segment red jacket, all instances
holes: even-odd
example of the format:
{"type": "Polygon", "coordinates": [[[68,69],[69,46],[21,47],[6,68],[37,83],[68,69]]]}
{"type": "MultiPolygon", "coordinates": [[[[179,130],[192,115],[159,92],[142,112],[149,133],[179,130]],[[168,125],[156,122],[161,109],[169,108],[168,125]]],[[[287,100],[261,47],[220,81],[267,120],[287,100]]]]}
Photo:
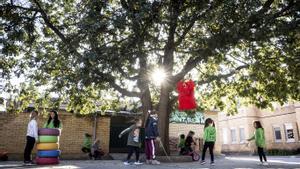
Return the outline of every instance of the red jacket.
{"type": "Polygon", "coordinates": [[[194,91],[195,85],[193,81],[191,80],[187,80],[189,81],[179,81],[177,84],[177,90],[179,94],[178,98],[179,104],[179,110],[188,110],[195,109],[197,107],[196,102],[194,95],[194,91]]]}

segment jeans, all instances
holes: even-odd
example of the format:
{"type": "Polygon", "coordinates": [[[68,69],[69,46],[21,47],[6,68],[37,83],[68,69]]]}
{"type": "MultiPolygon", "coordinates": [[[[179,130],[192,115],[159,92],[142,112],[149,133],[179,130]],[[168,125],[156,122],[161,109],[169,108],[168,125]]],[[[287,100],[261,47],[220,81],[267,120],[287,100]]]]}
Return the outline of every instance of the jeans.
{"type": "Polygon", "coordinates": [[[27,136],[26,139],[26,141],[27,139],[25,148],[24,153],[24,162],[30,162],[32,161],[31,157],[31,153],[33,148],[35,144],[35,138],[33,137],[27,136]]]}
{"type": "Polygon", "coordinates": [[[210,154],[211,158],[211,162],[214,162],[214,156],[213,151],[215,142],[206,142],[205,141],[204,146],[202,153],[202,161],[206,160],[205,159],[205,156],[207,148],[209,149],[210,154]]]}
{"type": "Polygon", "coordinates": [[[264,152],[264,149],[261,147],[257,147],[259,157],[261,162],[263,162],[263,158],[265,162],[266,160],[267,162],[266,156],[264,152]]]}
{"type": "Polygon", "coordinates": [[[135,152],[136,157],[136,161],[139,161],[139,147],[132,146],[128,146],[129,150],[127,158],[127,161],[129,161],[133,153],[135,152]]]}

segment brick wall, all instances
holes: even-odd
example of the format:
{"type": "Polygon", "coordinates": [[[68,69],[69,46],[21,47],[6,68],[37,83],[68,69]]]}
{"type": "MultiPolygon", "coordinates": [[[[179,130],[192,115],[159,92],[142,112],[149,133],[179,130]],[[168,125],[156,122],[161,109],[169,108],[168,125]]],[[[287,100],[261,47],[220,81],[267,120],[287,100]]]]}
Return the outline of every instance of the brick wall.
{"type": "MultiPolygon", "coordinates": [[[[63,124],[62,134],[60,138],[60,148],[62,152],[62,158],[78,158],[82,157],[81,147],[84,137],[84,133],[89,132],[87,133],[93,134],[93,128],[94,120],[89,117],[76,117],[70,113],[59,113],[59,116],[63,124]]],[[[6,150],[10,153],[10,157],[17,159],[22,158],[22,154],[24,149],[25,143],[25,139],[27,126],[29,119],[29,113],[21,113],[17,115],[8,114],[2,113],[0,116],[0,149],[6,150]]],[[[102,116],[98,118],[97,125],[97,138],[99,138],[101,143],[101,147],[105,152],[109,152],[109,144],[110,122],[110,117],[102,117],[102,116]]],[[[38,123],[41,128],[48,118],[46,117],[39,116],[38,123]]]]}

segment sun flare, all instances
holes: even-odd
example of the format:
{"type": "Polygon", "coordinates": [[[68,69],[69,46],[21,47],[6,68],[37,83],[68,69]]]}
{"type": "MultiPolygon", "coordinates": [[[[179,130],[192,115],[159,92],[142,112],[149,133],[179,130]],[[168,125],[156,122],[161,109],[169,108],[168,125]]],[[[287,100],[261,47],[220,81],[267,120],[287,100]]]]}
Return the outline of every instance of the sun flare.
{"type": "Polygon", "coordinates": [[[166,78],[166,74],[164,70],[160,68],[158,68],[154,70],[151,74],[151,78],[154,84],[154,85],[159,86],[164,82],[166,78]]]}

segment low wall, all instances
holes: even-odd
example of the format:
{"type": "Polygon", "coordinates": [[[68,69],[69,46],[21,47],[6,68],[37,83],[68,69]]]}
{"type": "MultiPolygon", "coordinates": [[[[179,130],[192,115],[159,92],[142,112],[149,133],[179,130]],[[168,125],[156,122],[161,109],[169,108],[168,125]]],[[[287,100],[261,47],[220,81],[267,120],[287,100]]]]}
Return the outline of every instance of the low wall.
{"type": "MultiPolygon", "coordinates": [[[[59,113],[59,116],[63,124],[62,134],[60,138],[60,149],[62,152],[62,158],[71,158],[75,159],[84,157],[81,151],[81,146],[83,142],[84,133],[93,133],[93,129],[94,119],[87,117],[77,117],[70,113],[59,113]]],[[[27,126],[29,119],[29,113],[21,113],[16,115],[14,114],[0,113],[0,149],[3,149],[9,152],[10,159],[14,159],[19,160],[23,158],[23,154],[25,143],[27,126]]],[[[109,146],[110,124],[110,117],[104,117],[102,116],[98,118],[96,134],[99,139],[101,143],[101,147],[105,152],[109,152],[109,146]]],[[[47,119],[45,117],[39,116],[38,121],[39,128],[43,126],[47,119]]]]}

